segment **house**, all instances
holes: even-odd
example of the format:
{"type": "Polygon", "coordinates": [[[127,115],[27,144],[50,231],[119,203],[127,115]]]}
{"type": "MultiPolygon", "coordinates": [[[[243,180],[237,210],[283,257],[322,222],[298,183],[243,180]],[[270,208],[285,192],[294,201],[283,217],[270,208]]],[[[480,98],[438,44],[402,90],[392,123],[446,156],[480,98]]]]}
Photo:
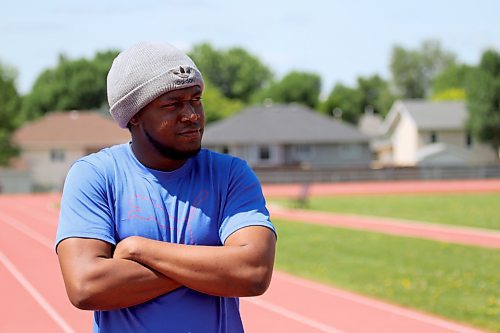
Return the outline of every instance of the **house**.
{"type": "Polygon", "coordinates": [[[384,136],[382,131],[384,118],[381,115],[375,114],[371,108],[367,108],[359,119],[357,126],[358,130],[369,138],[370,142],[370,146],[373,156],[372,167],[377,168],[386,165],[390,165],[392,161],[392,145],[389,139],[384,136]]]}
{"type": "Polygon", "coordinates": [[[468,115],[464,102],[454,101],[437,102],[421,100],[403,100],[395,102],[386,117],[381,127],[382,136],[377,139],[380,147],[386,147],[380,143],[390,141],[391,150],[379,148],[377,161],[382,165],[401,166],[464,166],[481,165],[494,163],[498,160],[497,153],[489,146],[475,141],[467,131],[465,127],[468,115]]]}
{"type": "Polygon", "coordinates": [[[243,158],[253,167],[287,167],[297,166],[306,168],[335,167],[369,167],[371,160],[368,137],[359,132],[355,127],[339,121],[298,104],[274,105],[250,107],[233,116],[207,126],[204,133],[203,145],[211,149],[243,158]]]}
{"type": "Polygon", "coordinates": [[[130,133],[126,130],[119,128],[114,121],[96,112],[72,111],[68,112],[56,112],[50,113],[35,121],[24,125],[14,133],[13,140],[20,148],[22,158],[26,164],[36,191],[61,189],[66,175],[73,162],[81,157],[112,145],[125,142],[130,139],[130,133]]]}
{"type": "Polygon", "coordinates": [[[357,126],[358,130],[370,138],[375,138],[380,136],[380,132],[382,127],[383,119],[381,115],[375,113],[372,107],[367,107],[364,112],[359,119],[357,126]]]}

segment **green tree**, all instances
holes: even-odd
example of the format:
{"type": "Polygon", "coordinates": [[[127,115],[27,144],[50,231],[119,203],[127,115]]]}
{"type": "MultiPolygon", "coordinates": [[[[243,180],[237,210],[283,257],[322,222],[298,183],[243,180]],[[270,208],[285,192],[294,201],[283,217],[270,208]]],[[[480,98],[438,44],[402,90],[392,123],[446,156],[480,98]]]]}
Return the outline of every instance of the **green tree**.
{"type": "Polygon", "coordinates": [[[106,77],[112,62],[118,53],[118,51],[98,52],[92,60],[82,59],[71,60],[64,56],[60,56],[58,65],[55,68],[44,70],[36,80],[31,91],[26,97],[23,104],[23,112],[28,119],[32,119],[51,111],[60,110],[83,109],[95,109],[107,104],[106,91],[106,77]]]}
{"type": "Polygon", "coordinates": [[[442,72],[446,68],[455,64],[455,56],[453,53],[443,50],[441,44],[437,41],[423,41],[419,50],[408,50],[400,46],[395,46],[392,51],[390,64],[390,68],[394,84],[400,95],[405,98],[424,98],[429,94],[432,81],[438,73],[442,72]]]}
{"type": "Polygon", "coordinates": [[[351,123],[356,124],[362,113],[363,107],[362,101],[363,97],[361,93],[358,89],[351,88],[339,83],[335,85],[333,89],[325,102],[322,103],[321,107],[321,111],[327,114],[351,123]]]}
{"type": "Polygon", "coordinates": [[[222,95],[222,93],[209,81],[205,79],[205,88],[203,94],[203,106],[205,114],[206,123],[210,123],[230,116],[239,111],[245,107],[243,103],[237,100],[231,100],[222,95]]]}
{"type": "Polygon", "coordinates": [[[375,113],[385,116],[394,102],[396,98],[390,90],[389,83],[378,75],[373,75],[369,77],[358,77],[357,82],[361,100],[360,102],[362,109],[360,112],[364,112],[365,107],[371,107],[375,113]]]}
{"type": "Polygon", "coordinates": [[[432,100],[465,100],[465,88],[467,83],[467,79],[469,74],[473,68],[467,65],[454,65],[456,66],[451,66],[445,69],[434,78],[432,82],[432,100]]]}
{"type": "Polygon", "coordinates": [[[500,148],[500,53],[494,50],[488,50],[483,53],[479,66],[475,69],[471,71],[467,80],[466,90],[467,100],[467,107],[469,115],[467,126],[472,135],[481,141],[489,144],[498,151],[500,148]]]}
{"type": "Polygon", "coordinates": [[[266,85],[272,78],[272,74],[269,68],[262,63],[259,59],[242,48],[237,47],[226,50],[215,50],[209,43],[203,43],[195,46],[190,54],[205,78],[209,81],[213,83],[224,96],[230,99],[238,99],[244,102],[248,102],[251,96],[257,91],[266,85]]]}
{"type": "Polygon", "coordinates": [[[464,101],[466,100],[466,96],[465,89],[461,88],[450,88],[433,94],[432,99],[434,101],[464,101]]]}
{"type": "Polygon", "coordinates": [[[16,147],[13,146],[10,140],[11,135],[14,131],[22,122],[19,111],[21,103],[21,99],[16,87],[16,72],[14,69],[0,63],[0,165],[6,165],[10,159],[12,157],[16,155],[17,151],[16,147]]]}
{"type": "Polygon", "coordinates": [[[318,106],[321,89],[321,79],[319,75],[312,73],[293,71],[283,77],[280,81],[272,83],[269,87],[261,90],[252,98],[253,102],[261,104],[267,99],[271,99],[273,102],[282,103],[290,103],[295,102],[305,105],[314,109],[318,106]]]}
{"type": "Polygon", "coordinates": [[[320,106],[321,111],[337,118],[341,117],[345,121],[356,124],[360,117],[367,108],[371,108],[373,112],[385,116],[392,105],[396,98],[390,89],[389,83],[378,75],[374,75],[367,77],[358,77],[357,82],[357,86],[353,88],[340,84],[335,85],[328,98],[320,106]]]}

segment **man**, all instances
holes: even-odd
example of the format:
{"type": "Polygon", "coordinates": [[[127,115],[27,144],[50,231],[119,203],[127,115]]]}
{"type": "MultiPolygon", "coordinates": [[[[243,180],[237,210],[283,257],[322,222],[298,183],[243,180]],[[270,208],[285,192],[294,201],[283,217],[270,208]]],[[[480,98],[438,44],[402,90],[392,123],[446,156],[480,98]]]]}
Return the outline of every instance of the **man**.
{"type": "Polygon", "coordinates": [[[244,161],[200,148],[204,125],[204,115],[201,100],[204,84],[201,74],[188,56],[168,44],[141,43],[123,52],[115,59],[108,75],[107,88],[111,114],[120,127],[129,127],[132,138],[130,143],[114,146],[80,159],[70,169],[64,187],[56,243],[56,248],[68,296],[72,303],[80,309],[94,310],[94,332],[159,332],[188,333],[243,332],[239,311],[238,297],[260,295],[268,288],[273,268],[276,238],[258,181],[244,161]]]}

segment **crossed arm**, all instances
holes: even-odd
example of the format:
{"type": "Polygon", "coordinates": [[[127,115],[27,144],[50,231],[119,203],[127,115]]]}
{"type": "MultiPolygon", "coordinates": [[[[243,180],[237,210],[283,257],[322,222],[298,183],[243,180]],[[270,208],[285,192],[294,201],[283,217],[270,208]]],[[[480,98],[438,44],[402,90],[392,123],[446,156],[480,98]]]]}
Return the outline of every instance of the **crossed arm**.
{"type": "Polygon", "coordinates": [[[168,243],[135,236],[124,239],[119,243],[114,251],[111,244],[95,239],[69,238],[62,241],[58,247],[58,256],[67,292],[71,302],[80,309],[93,310],[111,310],[139,304],[169,292],[181,286],[185,286],[203,293],[219,296],[254,296],[262,294],[267,288],[270,282],[274,261],[276,237],[269,228],[258,226],[251,226],[240,229],[227,238],[224,246],[198,246],[168,243]]]}

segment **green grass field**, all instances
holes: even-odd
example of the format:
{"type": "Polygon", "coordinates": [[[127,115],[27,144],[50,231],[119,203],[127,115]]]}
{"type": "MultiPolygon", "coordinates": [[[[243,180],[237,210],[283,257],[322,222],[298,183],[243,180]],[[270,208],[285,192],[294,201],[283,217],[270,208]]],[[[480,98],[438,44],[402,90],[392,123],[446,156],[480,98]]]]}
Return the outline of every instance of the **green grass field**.
{"type": "MultiPolygon", "coordinates": [[[[305,208],[342,213],[389,217],[406,219],[445,224],[475,227],[500,230],[500,193],[492,194],[445,194],[393,195],[373,196],[343,196],[321,197],[312,197],[305,208]]],[[[295,201],[282,199],[273,201],[291,207],[297,206],[295,201]]]]}
{"type": "Polygon", "coordinates": [[[442,243],[427,240],[398,237],[380,234],[284,221],[275,221],[278,232],[277,268],[290,273],[351,290],[413,308],[418,309],[496,332],[500,332],[500,251],[496,250],[442,243]]]}

